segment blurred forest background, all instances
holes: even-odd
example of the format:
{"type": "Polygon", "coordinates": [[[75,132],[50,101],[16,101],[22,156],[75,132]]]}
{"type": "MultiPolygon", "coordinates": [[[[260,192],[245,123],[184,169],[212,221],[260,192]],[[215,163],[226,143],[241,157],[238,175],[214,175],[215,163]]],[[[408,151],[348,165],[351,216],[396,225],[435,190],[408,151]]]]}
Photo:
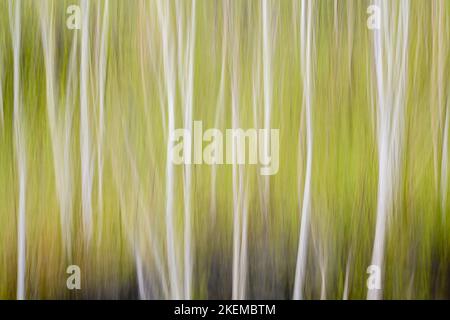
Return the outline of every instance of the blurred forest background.
{"type": "Polygon", "coordinates": [[[448,178],[448,144],[450,93],[450,1],[444,0],[160,0],[79,0],[1,0],[0,5],[0,299],[342,299],[450,299],[450,228],[448,178]],[[203,121],[204,128],[275,128],[280,130],[280,163],[277,175],[261,177],[258,165],[174,165],[167,160],[170,132],[177,127],[191,128],[193,120],[203,121]],[[81,271],[81,290],[67,290],[67,266],[78,265],[81,271]],[[368,266],[381,267],[381,290],[367,290],[368,266]],[[80,30],[68,28],[66,19],[76,19],[79,12],[80,30]]]}

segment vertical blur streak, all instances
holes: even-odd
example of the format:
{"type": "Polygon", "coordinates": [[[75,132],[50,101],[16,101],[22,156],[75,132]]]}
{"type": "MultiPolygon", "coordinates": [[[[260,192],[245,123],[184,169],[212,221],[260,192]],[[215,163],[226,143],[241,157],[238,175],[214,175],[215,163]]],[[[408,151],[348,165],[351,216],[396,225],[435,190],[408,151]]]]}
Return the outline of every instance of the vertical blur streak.
{"type": "Polygon", "coordinates": [[[349,294],[349,283],[350,265],[350,253],[347,259],[345,273],[344,287],[343,296],[342,300],[348,300],[349,294]]]}
{"type": "Polygon", "coordinates": [[[76,94],[75,89],[77,78],[77,62],[78,40],[77,32],[75,31],[73,36],[69,59],[68,72],[66,82],[66,88],[65,111],[63,129],[61,134],[62,154],[61,167],[62,174],[61,189],[62,199],[61,210],[64,210],[60,213],[63,218],[61,222],[64,233],[67,251],[67,255],[71,257],[72,251],[72,231],[73,209],[72,209],[74,194],[73,186],[74,182],[72,171],[72,153],[71,149],[72,143],[72,127],[75,105],[74,99],[76,94]]]}
{"type": "Polygon", "coordinates": [[[139,252],[139,248],[136,248],[134,255],[135,256],[136,270],[138,285],[139,297],[142,301],[147,299],[147,294],[146,290],[144,277],[143,264],[142,259],[139,252]]]}
{"type": "MultiPolygon", "coordinates": [[[[260,117],[261,93],[261,69],[262,67],[260,50],[261,52],[261,36],[257,36],[255,40],[257,41],[254,47],[253,52],[252,75],[252,103],[253,121],[253,125],[255,129],[259,129],[261,127],[260,122],[260,117]]],[[[259,195],[259,203],[262,209],[263,213],[263,218],[267,220],[267,211],[266,206],[268,206],[268,199],[265,198],[264,189],[264,184],[271,182],[266,180],[266,176],[257,175],[257,180],[255,188],[256,188],[259,195]],[[260,182],[264,179],[263,183],[260,182]]],[[[269,139],[268,135],[264,135],[264,139],[269,139]]],[[[264,157],[268,157],[268,155],[264,153],[264,157]]],[[[268,151],[267,149],[262,151],[268,151]]],[[[267,221],[264,221],[265,224],[267,221]]]]}
{"type": "MultiPolygon", "coordinates": [[[[167,279],[167,271],[165,267],[165,257],[160,246],[161,241],[156,237],[155,224],[147,220],[145,226],[144,233],[139,229],[135,234],[135,241],[131,244],[134,248],[137,274],[138,276],[139,299],[150,299],[149,290],[152,287],[148,280],[150,277],[158,279],[162,289],[163,297],[170,298],[169,283],[167,279]],[[141,239],[145,239],[144,243],[150,243],[151,248],[150,252],[155,264],[156,271],[156,275],[152,275],[149,271],[148,264],[145,263],[145,257],[142,253],[142,248],[141,239]],[[144,237],[140,236],[143,233],[144,237]]],[[[147,50],[151,47],[152,35],[151,28],[155,27],[149,23],[151,21],[146,21],[144,25],[145,30],[142,38],[143,45],[140,51],[140,68],[141,79],[144,96],[144,106],[146,115],[151,119],[152,115],[150,113],[151,109],[147,93],[148,83],[146,79],[148,68],[145,62],[149,59],[147,50]]],[[[163,87],[159,85],[160,94],[158,106],[161,112],[163,133],[164,137],[167,136],[165,119],[163,98],[164,96],[163,87]]],[[[142,16],[148,15],[147,1],[142,1],[140,9],[142,16]]],[[[156,163],[154,146],[149,152],[150,161],[153,165],[156,163]]],[[[135,170],[132,175],[138,180],[140,179],[136,166],[132,166],[135,170]]],[[[144,212],[148,212],[153,216],[155,212],[154,208],[145,208],[144,212]]],[[[161,181],[157,178],[158,185],[161,181]]],[[[151,132],[145,132],[150,136],[151,132]]],[[[149,198],[153,195],[149,193],[149,198]]],[[[141,196],[141,203],[143,199],[141,196]]],[[[157,61],[151,61],[154,63],[157,61]]]]}
{"type": "MultiPolygon", "coordinates": [[[[57,109],[57,104],[59,91],[58,84],[55,79],[55,63],[54,59],[55,55],[54,22],[53,11],[53,7],[50,8],[51,12],[50,18],[48,2],[39,2],[40,10],[42,41],[46,74],[46,83],[47,115],[49,126],[52,145],[54,171],[57,197],[59,202],[61,233],[63,238],[63,244],[70,256],[71,250],[71,228],[72,184],[70,164],[70,130],[72,118],[71,105],[67,102],[65,111],[61,108],[57,109]]],[[[73,63],[70,63],[69,75],[73,74],[73,63]]],[[[68,85],[67,96],[70,97],[70,90],[68,85]]]]}
{"type": "Polygon", "coordinates": [[[175,128],[175,111],[174,107],[175,101],[175,86],[176,88],[174,69],[174,46],[172,37],[173,33],[171,27],[169,2],[164,1],[157,1],[158,18],[161,31],[163,55],[163,62],[164,78],[166,93],[168,113],[168,126],[166,162],[166,234],[167,260],[169,271],[170,290],[172,299],[181,299],[181,291],[178,279],[179,275],[176,250],[173,217],[174,177],[172,159],[172,139],[171,135],[175,128]]]}
{"type": "Polygon", "coordinates": [[[447,203],[448,170],[447,166],[448,162],[448,151],[449,117],[449,107],[450,101],[447,102],[445,109],[445,118],[443,138],[441,169],[441,208],[442,214],[443,224],[445,224],[446,215],[447,203]]]}
{"type": "MultiPolygon", "coordinates": [[[[193,109],[194,66],[195,33],[196,15],[195,16],[196,6],[196,0],[191,0],[191,11],[189,25],[188,29],[184,24],[182,3],[186,1],[177,1],[176,5],[178,34],[178,55],[179,53],[178,65],[180,85],[182,92],[181,97],[184,108],[184,128],[192,133],[193,109]],[[185,44],[183,36],[185,28],[187,31],[185,44]]],[[[192,291],[192,267],[193,262],[192,242],[192,234],[191,230],[192,226],[191,217],[191,164],[184,164],[184,173],[183,178],[184,184],[183,188],[184,210],[184,299],[191,299],[192,291]]],[[[186,141],[186,148],[191,150],[191,141],[186,141]]]]}
{"type": "MultiPolygon", "coordinates": [[[[242,241],[246,241],[242,237],[242,204],[244,197],[244,191],[243,187],[244,179],[244,165],[240,165],[233,161],[232,168],[232,181],[233,203],[233,254],[232,277],[232,299],[243,299],[242,295],[244,292],[243,287],[246,281],[243,277],[242,268],[245,264],[241,264],[242,252],[242,241]]],[[[239,99],[240,79],[239,40],[240,35],[236,20],[229,24],[233,28],[231,33],[234,40],[231,50],[231,99],[232,129],[239,128],[240,122],[240,103],[239,99]]],[[[231,143],[232,147],[231,153],[233,159],[237,159],[238,150],[236,140],[234,137],[231,143]]],[[[233,7],[232,11],[229,11],[230,17],[234,17],[234,13],[237,8],[233,7]]]]}
{"type": "Polygon", "coordinates": [[[248,235],[247,237],[248,231],[248,182],[247,184],[244,193],[242,196],[242,227],[241,236],[239,270],[240,268],[239,274],[239,278],[238,299],[242,300],[246,299],[247,275],[247,267],[248,255],[247,251],[248,245],[248,235]]]}
{"type": "MultiPolygon", "coordinates": [[[[379,167],[377,213],[375,235],[371,264],[383,270],[386,227],[387,218],[392,209],[394,198],[396,194],[399,182],[402,148],[402,133],[404,122],[404,113],[406,93],[407,52],[408,34],[409,0],[401,0],[400,2],[376,1],[377,5],[381,8],[381,17],[387,17],[381,21],[381,30],[374,30],[374,56],[378,94],[377,130],[379,167]]],[[[382,299],[382,289],[368,289],[367,299],[382,299]]]]}
{"type": "MultiPolygon", "coordinates": [[[[191,236],[192,235],[191,208],[191,169],[189,164],[186,173],[186,199],[184,229],[185,253],[185,294],[184,299],[192,299],[192,279],[193,257],[195,256],[193,252],[191,236]]],[[[194,62],[195,36],[196,32],[195,28],[196,22],[196,0],[192,0],[191,11],[190,32],[188,36],[188,57],[187,84],[188,88],[186,93],[187,99],[186,104],[186,108],[188,111],[188,116],[186,116],[186,121],[189,121],[189,124],[192,124],[193,112],[193,98],[194,76],[194,62]]]]}
{"type": "MultiPolygon", "coordinates": [[[[109,0],[105,0],[104,2],[102,26],[101,31],[100,46],[100,50],[98,54],[98,90],[99,100],[98,139],[97,147],[98,181],[98,227],[100,231],[99,233],[101,236],[103,213],[103,150],[105,126],[104,114],[105,104],[105,90],[106,80],[107,58],[107,52],[108,44],[107,39],[108,33],[109,11],[109,0]]],[[[98,9],[100,13],[100,2],[98,9]]],[[[98,239],[102,239],[100,235],[98,239]]]]}
{"type": "MultiPolygon", "coordinates": [[[[225,106],[224,98],[225,94],[225,76],[226,64],[227,52],[228,48],[227,45],[229,41],[228,38],[228,19],[227,15],[229,3],[227,1],[223,1],[223,11],[223,28],[222,43],[221,62],[219,90],[216,106],[216,111],[214,123],[215,128],[220,128],[220,122],[223,117],[225,106]]],[[[211,175],[211,192],[210,211],[212,218],[213,222],[215,222],[217,209],[216,206],[217,195],[216,194],[217,165],[215,162],[212,166],[211,175]]]]}
{"type": "Polygon", "coordinates": [[[3,66],[4,63],[3,58],[3,50],[0,50],[0,129],[3,130],[4,124],[4,108],[3,89],[3,71],[4,73],[3,66]]]}
{"type": "Polygon", "coordinates": [[[448,114],[446,104],[446,98],[444,85],[444,81],[446,58],[448,57],[446,40],[447,30],[445,23],[445,4],[444,0],[437,0],[432,2],[432,19],[433,29],[438,31],[433,33],[432,44],[432,58],[431,81],[432,91],[430,97],[431,110],[436,111],[431,113],[433,120],[432,130],[433,132],[433,147],[435,178],[436,192],[440,193],[441,201],[441,210],[444,218],[445,217],[447,190],[447,165],[448,157],[447,153],[448,133],[448,114]],[[439,153],[441,158],[439,164],[439,153]]]}
{"type": "Polygon", "coordinates": [[[27,173],[25,147],[25,135],[21,115],[20,76],[20,41],[21,37],[20,4],[20,0],[16,0],[14,10],[12,7],[12,1],[9,2],[9,12],[11,35],[13,44],[14,64],[14,105],[13,118],[15,149],[17,161],[19,181],[19,200],[17,232],[17,249],[18,253],[17,264],[17,299],[21,300],[25,299],[26,291],[25,285],[26,251],[26,187],[26,179],[27,173]]]}
{"type": "Polygon", "coordinates": [[[303,299],[303,292],[306,268],[306,263],[310,225],[311,195],[312,148],[313,139],[311,107],[312,107],[313,82],[311,60],[313,53],[313,19],[312,15],[313,9],[313,1],[307,0],[302,0],[301,6],[300,25],[300,47],[301,69],[303,84],[303,104],[306,111],[306,159],[306,174],[305,179],[300,230],[299,237],[297,258],[294,287],[293,296],[295,300],[303,299]]]}
{"type": "MultiPolygon", "coordinates": [[[[272,101],[272,90],[273,86],[272,79],[272,45],[274,41],[273,36],[273,32],[271,27],[272,23],[268,7],[268,0],[262,0],[262,18],[263,48],[262,52],[263,58],[263,76],[264,98],[264,128],[266,132],[270,132],[272,101]]],[[[270,190],[269,177],[265,176],[263,180],[263,186],[264,190],[263,199],[263,204],[264,218],[267,218],[269,208],[270,190]]],[[[265,157],[268,157],[270,139],[268,135],[264,135],[264,148],[263,153],[265,157]]]]}
{"type": "MultiPolygon", "coordinates": [[[[53,14],[49,15],[49,8],[47,0],[39,3],[41,12],[40,13],[41,23],[42,45],[43,49],[46,74],[46,85],[47,113],[53,152],[53,162],[56,184],[56,190],[60,207],[62,235],[66,237],[64,240],[70,239],[70,233],[65,229],[66,223],[64,200],[64,187],[61,182],[63,178],[64,173],[61,169],[63,165],[63,161],[59,158],[61,149],[59,144],[61,135],[58,131],[58,125],[57,112],[55,98],[56,83],[55,85],[54,62],[53,57],[55,56],[54,47],[53,24],[53,14]]],[[[64,244],[68,244],[65,240],[64,244]]]]}
{"type": "Polygon", "coordinates": [[[90,3],[86,0],[82,0],[81,5],[82,18],[81,51],[80,82],[80,145],[81,167],[82,189],[82,203],[83,221],[85,236],[88,242],[91,238],[92,234],[92,182],[93,184],[92,178],[93,172],[91,152],[90,130],[88,86],[89,77],[89,9],[90,3]]]}
{"type": "MultiPolygon", "coordinates": [[[[238,170],[237,166],[234,162],[232,165],[232,179],[233,201],[233,256],[232,279],[232,299],[239,299],[239,270],[240,262],[239,264],[240,252],[240,222],[239,201],[238,170]]],[[[233,52],[232,73],[231,95],[232,103],[232,127],[233,129],[238,127],[238,121],[237,116],[238,111],[237,92],[237,83],[236,66],[237,62],[233,52]]],[[[236,149],[233,139],[232,154],[232,158],[236,157],[236,149]]]]}

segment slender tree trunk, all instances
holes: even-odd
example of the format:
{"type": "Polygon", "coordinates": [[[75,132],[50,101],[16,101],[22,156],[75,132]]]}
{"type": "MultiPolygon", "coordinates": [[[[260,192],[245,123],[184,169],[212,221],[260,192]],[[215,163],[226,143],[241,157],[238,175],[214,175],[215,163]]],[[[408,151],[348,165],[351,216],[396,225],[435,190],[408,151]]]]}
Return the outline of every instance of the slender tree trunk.
{"type": "Polygon", "coordinates": [[[83,222],[85,235],[88,242],[91,238],[93,229],[92,224],[92,199],[93,171],[91,149],[90,126],[88,81],[89,83],[89,46],[89,13],[90,3],[86,0],[82,0],[82,13],[81,46],[80,86],[80,145],[81,167],[82,195],[82,204],[83,222]]]}
{"type": "Polygon", "coordinates": [[[170,290],[172,299],[182,299],[182,289],[179,285],[179,275],[175,241],[174,226],[173,220],[174,212],[173,208],[174,176],[172,158],[172,146],[171,135],[175,128],[175,93],[176,88],[175,77],[174,52],[174,43],[172,37],[172,32],[170,20],[170,12],[169,3],[165,1],[157,1],[158,14],[161,30],[163,53],[164,77],[166,89],[168,114],[168,134],[166,168],[166,236],[167,255],[169,272],[170,290]]]}
{"type": "Polygon", "coordinates": [[[17,236],[17,246],[18,250],[17,261],[17,299],[21,300],[25,299],[26,293],[25,281],[26,271],[26,181],[27,175],[26,152],[25,148],[26,144],[23,125],[20,89],[20,74],[21,20],[21,0],[16,0],[14,8],[12,2],[9,2],[9,14],[13,47],[14,90],[13,97],[14,102],[13,113],[13,121],[14,133],[15,149],[18,172],[19,186],[19,200],[18,213],[17,236]]]}
{"type": "MultiPolygon", "coordinates": [[[[100,42],[100,49],[98,53],[98,97],[99,101],[98,108],[98,130],[97,153],[98,189],[98,221],[99,239],[101,239],[103,220],[103,165],[104,161],[103,152],[104,147],[105,119],[104,112],[105,108],[106,86],[106,82],[108,46],[109,7],[109,0],[105,0],[104,3],[102,23],[100,42]]],[[[100,12],[100,2],[99,5],[98,9],[100,12]]]]}
{"type": "MultiPolygon", "coordinates": [[[[377,266],[382,273],[384,269],[384,253],[386,233],[386,226],[388,214],[392,212],[393,201],[398,187],[400,176],[400,162],[402,151],[402,136],[404,121],[404,113],[406,93],[407,50],[409,7],[409,0],[402,0],[398,2],[391,2],[382,0],[375,3],[381,10],[381,30],[374,30],[374,56],[376,73],[378,100],[378,116],[377,121],[379,173],[378,186],[377,214],[371,266],[377,266]]],[[[382,299],[382,288],[369,288],[367,296],[368,299],[382,299]]]]}
{"type": "Polygon", "coordinates": [[[303,299],[303,292],[306,270],[306,263],[310,228],[311,194],[311,185],[313,146],[312,107],[313,84],[312,67],[313,33],[313,1],[307,0],[302,0],[301,6],[300,25],[300,43],[303,84],[304,107],[306,111],[306,171],[303,196],[301,223],[299,237],[297,260],[294,287],[293,296],[294,300],[303,299]]]}

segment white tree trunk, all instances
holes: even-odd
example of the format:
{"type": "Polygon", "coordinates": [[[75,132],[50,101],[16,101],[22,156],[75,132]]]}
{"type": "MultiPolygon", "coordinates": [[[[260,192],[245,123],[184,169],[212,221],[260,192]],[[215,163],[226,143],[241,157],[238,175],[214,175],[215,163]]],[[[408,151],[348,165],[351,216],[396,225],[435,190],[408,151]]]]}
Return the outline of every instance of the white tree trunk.
{"type": "Polygon", "coordinates": [[[16,158],[18,170],[19,188],[19,198],[18,214],[17,237],[17,300],[25,299],[26,293],[25,281],[26,271],[26,179],[27,175],[26,154],[26,144],[21,111],[20,75],[21,19],[20,21],[21,0],[16,0],[14,8],[12,8],[12,3],[9,1],[9,13],[11,32],[13,47],[14,90],[13,97],[14,101],[13,112],[13,117],[14,137],[16,158]]]}
{"type": "Polygon", "coordinates": [[[82,203],[83,223],[85,235],[88,242],[91,238],[93,229],[92,224],[92,197],[93,175],[93,167],[91,151],[90,125],[89,106],[89,94],[88,90],[89,84],[89,46],[89,12],[90,2],[86,0],[82,0],[81,5],[82,18],[81,35],[81,55],[80,78],[80,145],[81,167],[82,195],[82,203]]]}
{"type": "Polygon", "coordinates": [[[174,176],[172,158],[172,144],[170,135],[175,130],[175,97],[176,91],[174,52],[175,51],[170,20],[170,12],[169,3],[165,1],[157,1],[158,14],[161,31],[163,51],[163,67],[167,99],[168,117],[168,125],[166,171],[166,236],[167,254],[169,274],[170,290],[172,299],[182,299],[182,290],[179,283],[179,270],[176,251],[176,241],[174,233],[174,227],[173,218],[174,214],[173,206],[174,176]]]}
{"type": "MultiPolygon", "coordinates": [[[[404,123],[404,113],[406,90],[407,50],[409,7],[409,0],[401,0],[397,2],[383,1],[374,2],[381,10],[381,30],[374,30],[374,56],[376,72],[378,99],[378,113],[377,123],[379,168],[377,213],[375,235],[371,265],[376,265],[383,273],[384,265],[384,254],[387,218],[392,209],[393,202],[399,182],[402,147],[402,135],[404,123]]],[[[368,299],[382,299],[382,288],[369,288],[367,296],[368,299]]]]}
{"type": "Polygon", "coordinates": [[[302,0],[301,6],[300,25],[300,49],[303,84],[304,107],[306,111],[306,170],[302,208],[301,223],[299,237],[297,260],[293,296],[294,300],[303,299],[303,292],[306,270],[306,262],[308,250],[308,245],[310,228],[311,194],[312,159],[313,153],[313,140],[312,113],[313,78],[312,71],[312,63],[311,59],[313,54],[313,1],[307,0],[302,0]]]}

